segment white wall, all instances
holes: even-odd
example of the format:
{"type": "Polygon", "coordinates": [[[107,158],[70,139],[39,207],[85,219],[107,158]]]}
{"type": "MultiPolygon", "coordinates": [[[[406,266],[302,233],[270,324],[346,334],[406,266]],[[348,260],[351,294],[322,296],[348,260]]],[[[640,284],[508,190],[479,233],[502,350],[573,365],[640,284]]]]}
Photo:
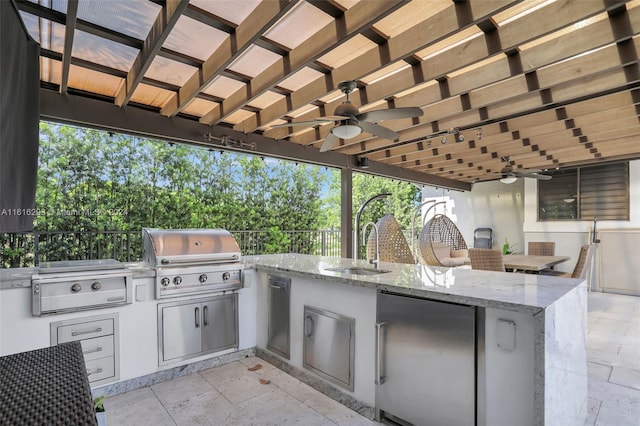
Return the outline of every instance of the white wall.
{"type": "Polygon", "coordinates": [[[442,205],[438,206],[427,215],[433,217],[434,211],[447,214],[459,228],[468,246],[473,247],[475,229],[485,227],[493,229],[493,248],[501,249],[506,237],[516,252],[523,252],[524,238],[522,230],[522,224],[524,220],[524,188],[523,179],[520,179],[513,184],[507,185],[497,181],[474,184],[472,192],[463,192],[425,187],[422,192],[423,201],[431,199],[438,201],[446,201],[446,213],[442,205]]]}

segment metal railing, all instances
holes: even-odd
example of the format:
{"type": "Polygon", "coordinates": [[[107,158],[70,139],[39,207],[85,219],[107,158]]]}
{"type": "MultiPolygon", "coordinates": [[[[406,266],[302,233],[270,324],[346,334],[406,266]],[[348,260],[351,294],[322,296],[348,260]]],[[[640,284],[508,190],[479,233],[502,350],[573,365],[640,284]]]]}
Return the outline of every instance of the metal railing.
{"type": "MultiPolygon", "coordinates": [[[[110,258],[125,262],[141,261],[142,245],[141,231],[85,231],[81,232],[65,231],[35,231],[28,233],[0,233],[0,268],[21,267],[29,267],[48,261],[103,259],[110,258]]],[[[341,253],[340,230],[311,230],[295,231],[271,229],[269,230],[253,230],[231,231],[240,246],[243,255],[269,254],[286,252],[340,257],[341,253]]]]}

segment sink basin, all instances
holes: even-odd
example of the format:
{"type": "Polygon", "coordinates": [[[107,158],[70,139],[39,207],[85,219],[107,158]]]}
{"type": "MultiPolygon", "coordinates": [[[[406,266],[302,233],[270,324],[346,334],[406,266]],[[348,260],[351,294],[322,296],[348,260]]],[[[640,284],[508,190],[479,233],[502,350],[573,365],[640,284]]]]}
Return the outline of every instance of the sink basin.
{"type": "Polygon", "coordinates": [[[373,275],[391,272],[388,270],[384,270],[375,268],[355,267],[338,267],[336,268],[325,268],[325,270],[330,271],[344,273],[348,274],[363,275],[373,275]]]}

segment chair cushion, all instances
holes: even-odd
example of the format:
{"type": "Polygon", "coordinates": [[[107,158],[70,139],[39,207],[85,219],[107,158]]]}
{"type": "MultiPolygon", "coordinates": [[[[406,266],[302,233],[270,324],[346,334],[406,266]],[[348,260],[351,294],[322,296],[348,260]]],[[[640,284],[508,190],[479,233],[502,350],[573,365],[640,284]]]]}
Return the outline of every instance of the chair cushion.
{"type": "Polygon", "coordinates": [[[462,266],[466,264],[469,264],[470,262],[469,258],[461,257],[457,257],[455,258],[451,257],[447,257],[445,258],[438,258],[438,259],[443,266],[447,266],[451,267],[462,266]]]}
{"type": "Polygon", "coordinates": [[[441,242],[439,242],[435,241],[431,243],[433,251],[437,259],[442,263],[442,259],[448,258],[452,257],[450,255],[450,247],[447,245],[441,242]]]}
{"type": "Polygon", "coordinates": [[[450,252],[450,256],[453,258],[468,258],[469,256],[468,249],[453,250],[453,248],[450,252]]]}

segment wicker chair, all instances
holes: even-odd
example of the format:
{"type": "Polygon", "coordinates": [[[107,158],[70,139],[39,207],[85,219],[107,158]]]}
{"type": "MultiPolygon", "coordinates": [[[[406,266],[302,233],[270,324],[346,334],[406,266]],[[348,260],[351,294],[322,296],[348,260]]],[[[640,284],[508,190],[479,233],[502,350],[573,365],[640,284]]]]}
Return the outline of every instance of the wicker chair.
{"type": "MultiPolygon", "coordinates": [[[[379,234],[378,238],[379,242],[379,260],[384,262],[403,263],[411,264],[415,263],[408,243],[403,233],[399,224],[393,215],[387,214],[380,219],[376,225],[379,234]]],[[[374,230],[368,235],[366,251],[367,259],[375,259],[375,253],[376,243],[374,230]]]]}
{"type": "Polygon", "coordinates": [[[586,244],[581,246],[580,253],[576,265],[571,273],[567,272],[553,271],[543,271],[542,274],[562,277],[575,278],[585,279],[588,271],[589,271],[595,250],[595,244],[586,244]]]}
{"type": "Polygon", "coordinates": [[[419,262],[433,266],[460,266],[465,264],[469,264],[468,252],[468,248],[462,235],[454,223],[445,214],[437,214],[425,224],[419,236],[418,247],[419,262]]]}
{"type": "Polygon", "coordinates": [[[529,242],[527,251],[528,255],[555,256],[555,242],[529,242]]]}
{"type": "Polygon", "coordinates": [[[505,272],[505,269],[501,252],[498,250],[478,248],[472,248],[468,250],[472,269],[505,272]]]}

